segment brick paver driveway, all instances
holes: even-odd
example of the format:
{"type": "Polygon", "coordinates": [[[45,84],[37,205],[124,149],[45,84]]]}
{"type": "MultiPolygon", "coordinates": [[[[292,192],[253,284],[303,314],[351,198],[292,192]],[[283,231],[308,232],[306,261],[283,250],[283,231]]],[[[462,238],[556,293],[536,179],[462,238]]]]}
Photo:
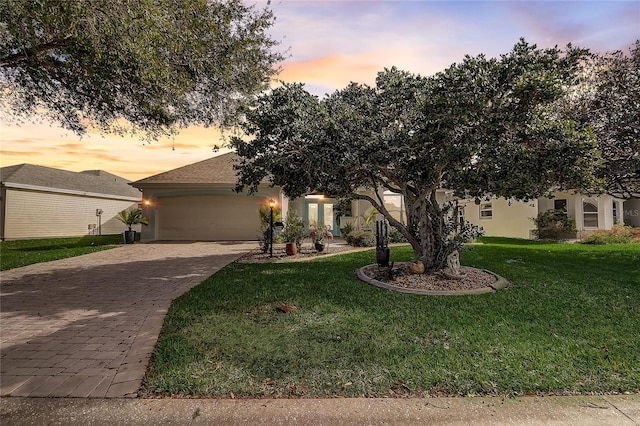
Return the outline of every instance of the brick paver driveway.
{"type": "Polygon", "coordinates": [[[129,245],[92,254],[1,272],[0,313],[1,330],[0,335],[0,396],[63,397],[112,397],[135,396],[140,385],[170,302],[221,268],[255,247],[255,243],[228,243],[197,242],[193,243],[154,243],[129,245]]]}

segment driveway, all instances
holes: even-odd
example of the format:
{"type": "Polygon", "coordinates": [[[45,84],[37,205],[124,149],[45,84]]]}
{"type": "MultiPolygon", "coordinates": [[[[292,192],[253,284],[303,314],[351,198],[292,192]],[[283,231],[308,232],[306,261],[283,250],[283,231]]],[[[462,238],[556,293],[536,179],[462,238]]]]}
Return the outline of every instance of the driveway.
{"type": "Polygon", "coordinates": [[[61,397],[134,397],[140,386],[167,311],[172,301],[209,276],[255,247],[255,243],[174,242],[135,244],[73,258],[27,266],[1,273],[0,310],[0,396],[61,397]]]}

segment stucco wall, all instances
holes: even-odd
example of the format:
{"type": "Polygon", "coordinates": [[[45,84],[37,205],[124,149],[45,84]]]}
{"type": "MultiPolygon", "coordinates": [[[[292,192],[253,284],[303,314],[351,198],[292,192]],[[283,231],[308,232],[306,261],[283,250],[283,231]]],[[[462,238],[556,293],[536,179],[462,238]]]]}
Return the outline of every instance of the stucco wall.
{"type": "Polygon", "coordinates": [[[532,237],[531,232],[535,228],[535,224],[531,219],[536,217],[538,210],[537,201],[533,200],[528,202],[510,201],[504,198],[491,198],[489,201],[484,200],[478,205],[472,200],[466,200],[460,203],[464,208],[464,218],[471,223],[483,228],[486,236],[496,236],[528,239],[532,237]],[[491,217],[481,217],[481,208],[490,202],[492,215],[491,217]]]}
{"type": "Polygon", "coordinates": [[[593,196],[565,192],[556,192],[553,199],[539,198],[539,211],[542,212],[554,208],[554,200],[567,199],[567,213],[569,217],[575,219],[579,237],[583,237],[596,230],[610,230],[615,224],[616,220],[620,223],[627,208],[623,206],[623,201],[615,198],[607,194],[593,196]],[[597,227],[585,224],[584,217],[584,202],[590,203],[597,207],[597,227]],[[617,218],[614,218],[614,203],[616,204],[617,218]]]}

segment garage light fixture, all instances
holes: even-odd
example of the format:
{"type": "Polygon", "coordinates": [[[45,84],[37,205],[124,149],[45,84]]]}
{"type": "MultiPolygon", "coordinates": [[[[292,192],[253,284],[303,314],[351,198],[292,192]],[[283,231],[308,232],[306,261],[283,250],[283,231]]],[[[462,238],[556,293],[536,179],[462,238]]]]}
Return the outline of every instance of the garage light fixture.
{"type": "Polygon", "coordinates": [[[152,208],[156,208],[156,207],[152,202],[151,200],[147,199],[143,199],[142,202],[142,206],[140,206],[141,209],[142,207],[143,206],[150,207],[152,208]]]}

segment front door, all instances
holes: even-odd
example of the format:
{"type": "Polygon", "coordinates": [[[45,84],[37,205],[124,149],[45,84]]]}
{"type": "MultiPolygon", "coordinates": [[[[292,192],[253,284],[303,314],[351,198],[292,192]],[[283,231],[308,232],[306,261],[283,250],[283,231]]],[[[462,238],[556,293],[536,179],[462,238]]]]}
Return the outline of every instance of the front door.
{"type": "Polygon", "coordinates": [[[329,228],[334,236],[339,235],[339,231],[336,226],[334,212],[334,205],[333,200],[318,200],[314,199],[312,200],[305,200],[305,205],[303,219],[308,226],[316,225],[321,228],[324,226],[329,228]]]}

